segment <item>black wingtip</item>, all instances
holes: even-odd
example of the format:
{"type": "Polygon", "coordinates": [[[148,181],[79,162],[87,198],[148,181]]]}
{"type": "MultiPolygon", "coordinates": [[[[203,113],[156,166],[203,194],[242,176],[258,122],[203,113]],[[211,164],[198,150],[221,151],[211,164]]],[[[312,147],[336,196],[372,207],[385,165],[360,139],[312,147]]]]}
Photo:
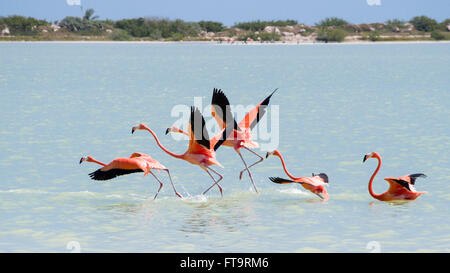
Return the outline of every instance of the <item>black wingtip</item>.
{"type": "Polygon", "coordinates": [[[199,144],[203,146],[208,149],[210,149],[210,141],[208,133],[205,127],[206,123],[203,116],[200,111],[197,107],[191,106],[191,114],[190,121],[191,131],[193,132],[194,136],[194,140],[199,144]]]}
{"type": "Polygon", "coordinates": [[[270,103],[270,100],[272,96],[278,89],[277,87],[266,99],[265,98],[261,104],[262,107],[263,105],[266,106],[270,103]]]}
{"type": "Polygon", "coordinates": [[[414,185],[417,178],[426,178],[427,176],[425,174],[421,173],[418,173],[414,174],[410,174],[409,176],[411,181],[411,185],[412,184],[414,185]]]}
{"type": "Polygon", "coordinates": [[[275,183],[280,184],[293,183],[294,181],[286,179],[285,179],[278,177],[269,177],[269,180],[275,183]]]}
{"type": "Polygon", "coordinates": [[[278,89],[279,88],[275,88],[273,92],[271,93],[269,97],[271,97],[278,89]]]}
{"type": "Polygon", "coordinates": [[[213,90],[213,94],[211,102],[212,105],[219,105],[220,107],[224,107],[230,104],[228,99],[224,92],[220,89],[214,88],[213,90]]]}
{"type": "Polygon", "coordinates": [[[417,173],[415,174],[411,174],[408,176],[412,177],[416,177],[414,178],[420,177],[425,178],[428,176],[422,173],[417,173]]]}

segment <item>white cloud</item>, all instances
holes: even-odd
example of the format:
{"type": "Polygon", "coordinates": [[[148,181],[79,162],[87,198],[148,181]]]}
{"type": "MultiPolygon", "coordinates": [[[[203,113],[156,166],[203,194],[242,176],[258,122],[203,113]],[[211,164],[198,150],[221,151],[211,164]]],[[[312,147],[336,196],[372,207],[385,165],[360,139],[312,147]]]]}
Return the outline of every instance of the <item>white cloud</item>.
{"type": "Polygon", "coordinates": [[[81,0],[66,0],[67,4],[71,6],[77,5],[78,6],[82,5],[81,4],[81,0]]]}
{"type": "Polygon", "coordinates": [[[366,0],[367,4],[370,6],[381,6],[381,0],[366,0]]]}

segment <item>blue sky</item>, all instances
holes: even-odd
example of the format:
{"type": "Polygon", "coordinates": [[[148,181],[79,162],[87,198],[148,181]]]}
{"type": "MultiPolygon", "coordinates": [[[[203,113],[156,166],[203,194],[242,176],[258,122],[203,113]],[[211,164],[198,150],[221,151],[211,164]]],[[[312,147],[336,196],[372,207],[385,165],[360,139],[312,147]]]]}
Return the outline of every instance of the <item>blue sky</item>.
{"type": "Polygon", "coordinates": [[[300,23],[313,24],[326,17],[336,16],[343,18],[352,23],[375,22],[383,22],[389,19],[396,18],[408,20],[417,15],[425,15],[441,21],[450,17],[450,0],[435,0],[431,1],[421,0],[299,0],[168,0],[154,1],[150,0],[0,0],[0,16],[6,16],[16,14],[54,21],[59,20],[67,16],[82,16],[80,6],[70,6],[67,2],[81,2],[83,8],[94,8],[101,19],[117,19],[153,16],[190,21],[211,20],[218,21],[230,26],[237,22],[257,20],[297,19],[300,23]]]}

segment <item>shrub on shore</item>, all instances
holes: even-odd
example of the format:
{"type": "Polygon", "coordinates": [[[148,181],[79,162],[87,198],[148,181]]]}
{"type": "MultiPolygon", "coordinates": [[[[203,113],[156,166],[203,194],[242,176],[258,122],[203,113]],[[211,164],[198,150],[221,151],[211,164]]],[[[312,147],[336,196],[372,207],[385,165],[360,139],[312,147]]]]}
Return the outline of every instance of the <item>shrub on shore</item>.
{"type": "Polygon", "coordinates": [[[435,40],[445,40],[446,38],[440,31],[436,30],[435,30],[431,32],[430,37],[435,40]]]}
{"type": "Polygon", "coordinates": [[[47,26],[51,24],[44,20],[36,19],[31,17],[27,17],[16,15],[6,17],[0,17],[0,26],[5,25],[9,27],[11,34],[16,35],[32,35],[37,34],[36,27],[43,26],[47,26]]]}
{"type": "Polygon", "coordinates": [[[348,22],[343,19],[335,17],[330,17],[322,20],[317,23],[316,24],[317,27],[344,27],[344,26],[349,24],[348,22]]]}
{"type": "Polygon", "coordinates": [[[118,41],[129,41],[133,39],[131,35],[126,31],[122,29],[114,29],[110,35],[111,40],[118,41]]]}
{"type": "Polygon", "coordinates": [[[281,35],[274,32],[261,32],[257,34],[256,33],[251,31],[247,31],[247,32],[242,33],[238,36],[238,40],[241,41],[248,41],[246,40],[251,39],[254,41],[262,41],[267,42],[280,41],[281,37],[281,35]]]}
{"type": "Polygon", "coordinates": [[[115,28],[122,29],[126,31],[134,37],[149,37],[156,40],[163,38],[173,38],[176,33],[181,34],[174,37],[177,38],[187,36],[197,36],[201,29],[199,24],[194,22],[185,22],[179,19],[172,21],[167,19],[149,18],[139,18],[118,20],[115,24],[115,28]]]}
{"type": "Polygon", "coordinates": [[[324,28],[319,29],[318,34],[316,38],[316,40],[326,42],[324,43],[331,42],[342,42],[345,38],[347,34],[344,30],[336,28],[337,29],[331,29],[323,27],[324,28]]]}
{"type": "Polygon", "coordinates": [[[293,26],[298,24],[299,23],[295,20],[286,20],[268,21],[264,21],[256,20],[258,21],[244,22],[235,24],[233,27],[251,31],[259,31],[264,30],[265,27],[270,26],[284,27],[285,26],[293,26]]]}

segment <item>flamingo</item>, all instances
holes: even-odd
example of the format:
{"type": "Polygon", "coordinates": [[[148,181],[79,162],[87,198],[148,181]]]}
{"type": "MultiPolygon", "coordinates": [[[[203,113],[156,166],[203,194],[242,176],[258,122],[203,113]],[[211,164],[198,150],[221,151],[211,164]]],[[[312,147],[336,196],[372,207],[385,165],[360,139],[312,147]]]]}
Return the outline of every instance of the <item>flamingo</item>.
{"type": "Polygon", "coordinates": [[[285,172],[292,180],[282,178],[278,177],[268,177],[271,181],[278,184],[297,183],[301,184],[304,188],[310,191],[318,196],[325,201],[329,199],[329,197],[325,186],[328,185],[328,177],[325,173],[315,174],[313,173],[311,177],[295,177],[289,173],[287,169],[283,158],[281,154],[277,149],[272,152],[268,152],[266,155],[266,159],[270,155],[278,156],[280,158],[283,168],[285,172]]]}
{"type": "MultiPolygon", "coordinates": [[[[243,172],[247,171],[255,191],[258,192],[251,173],[249,169],[261,162],[265,159],[255,152],[250,149],[254,148],[258,148],[259,144],[251,140],[251,131],[263,116],[270,101],[270,99],[277,89],[275,89],[267,98],[262,101],[249,112],[239,124],[233,119],[234,126],[232,134],[223,144],[225,146],[234,148],[234,149],[240,157],[245,167],[242,171],[240,171],[239,179],[242,179],[243,172]],[[248,166],[242,155],[240,149],[243,148],[260,158],[249,166],[248,166]]],[[[212,104],[212,115],[216,120],[220,128],[224,129],[226,125],[233,117],[231,112],[229,100],[223,92],[222,90],[214,88],[211,106],[212,104]]],[[[166,129],[166,134],[170,132],[179,133],[189,136],[190,134],[174,126],[166,129]]]]}
{"type": "Polygon", "coordinates": [[[144,124],[141,124],[132,128],[132,134],[136,130],[146,130],[151,133],[155,139],[158,146],[166,153],[173,157],[184,160],[205,170],[214,182],[208,189],[203,192],[204,194],[215,185],[217,185],[223,198],[223,190],[219,183],[223,178],[221,174],[210,167],[212,165],[217,165],[224,168],[216,158],[215,152],[223,143],[227,136],[227,132],[231,134],[231,128],[227,128],[222,131],[222,133],[210,140],[205,127],[205,121],[199,110],[195,107],[191,107],[191,113],[189,125],[189,133],[190,139],[188,149],[184,154],[176,154],[168,150],[163,146],[161,144],[158,138],[154,132],[144,124]],[[211,172],[219,176],[219,180],[215,180],[211,172]]]}
{"type": "Polygon", "coordinates": [[[378,158],[378,165],[372,176],[369,181],[368,188],[369,192],[372,197],[381,201],[408,200],[414,200],[421,195],[426,193],[425,191],[421,192],[416,191],[415,187],[414,187],[416,179],[420,177],[424,178],[428,177],[422,173],[411,174],[400,177],[389,177],[384,179],[390,184],[389,189],[385,192],[381,194],[375,194],[372,188],[373,181],[381,166],[381,156],[377,152],[373,152],[365,155],[364,154],[363,161],[364,162],[369,158],[378,158]]]}
{"type": "Polygon", "coordinates": [[[90,178],[94,180],[107,180],[112,179],[118,176],[124,175],[137,172],[144,172],[144,176],[148,175],[149,173],[153,175],[156,180],[161,184],[154,198],[155,200],[163,185],[163,184],[158,178],[151,170],[153,169],[166,171],[168,175],[173,188],[175,193],[178,197],[182,198],[181,194],[177,192],[174,185],[168,168],[167,168],[149,155],[135,152],[136,153],[131,154],[129,158],[117,158],[112,161],[108,164],[103,163],[97,160],[90,156],[82,157],[79,162],[80,164],[85,161],[89,162],[93,162],[102,165],[103,167],[89,174],[90,178]]]}

